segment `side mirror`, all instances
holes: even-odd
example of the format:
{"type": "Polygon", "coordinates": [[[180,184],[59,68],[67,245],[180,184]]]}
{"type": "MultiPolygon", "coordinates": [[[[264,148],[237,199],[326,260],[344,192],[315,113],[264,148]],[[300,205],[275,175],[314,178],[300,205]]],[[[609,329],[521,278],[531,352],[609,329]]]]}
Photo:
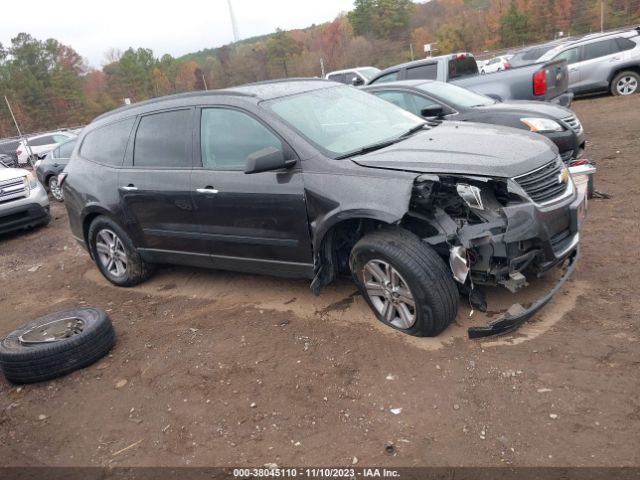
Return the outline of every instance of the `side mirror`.
{"type": "Polygon", "coordinates": [[[425,108],[421,110],[421,115],[428,118],[431,117],[439,117],[444,115],[444,108],[441,106],[438,105],[426,108],[425,108]]]}
{"type": "Polygon", "coordinates": [[[360,86],[364,84],[364,80],[358,76],[355,76],[352,80],[352,82],[351,82],[353,86],[360,86]]]}
{"type": "Polygon", "coordinates": [[[248,156],[246,161],[244,173],[249,174],[278,170],[291,167],[296,164],[296,159],[287,159],[284,152],[280,149],[273,147],[268,147],[257,151],[248,156]]]}

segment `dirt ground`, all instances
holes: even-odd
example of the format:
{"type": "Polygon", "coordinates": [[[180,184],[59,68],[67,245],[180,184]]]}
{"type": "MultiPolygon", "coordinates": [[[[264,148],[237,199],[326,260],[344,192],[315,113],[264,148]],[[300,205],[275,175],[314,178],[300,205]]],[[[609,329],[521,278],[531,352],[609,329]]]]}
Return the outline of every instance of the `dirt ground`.
{"type": "MultiPolygon", "coordinates": [[[[511,336],[488,341],[467,340],[466,327],[486,322],[486,317],[462,307],[456,323],[437,339],[414,339],[379,325],[348,280],[329,287],[319,298],[312,295],[306,282],[187,268],[164,268],[148,283],[132,289],[113,288],[99,274],[87,255],[71,238],[63,205],[53,204],[54,219],[47,228],[0,238],[0,334],[5,334],[36,316],[85,304],[105,309],[113,320],[119,341],[110,355],[91,367],[54,381],[19,387],[0,379],[0,461],[2,465],[203,466],[321,465],[434,466],[640,466],[640,302],[638,274],[640,243],[640,94],[630,98],[603,97],[574,102],[574,108],[585,125],[588,138],[587,158],[597,161],[596,187],[613,198],[591,201],[582,237],[582,257],[573,278],[535,320],[511,336]]],[[[515,301],[512,294],[490,292],[490,311],[515,301]]],[[[522,301],[549,286],[539,281],[522,301]]]]}

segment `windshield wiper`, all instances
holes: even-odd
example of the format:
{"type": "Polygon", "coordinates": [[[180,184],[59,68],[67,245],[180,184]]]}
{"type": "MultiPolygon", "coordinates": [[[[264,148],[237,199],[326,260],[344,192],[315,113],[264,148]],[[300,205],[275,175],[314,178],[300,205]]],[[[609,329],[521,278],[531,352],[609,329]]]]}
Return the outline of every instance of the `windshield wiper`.
{"type": "Polygon", "coordinates": [[[369,145],[348,153],[347,153],[334,157],[336,160],[347,158],[353,156],[365,154],[373,151],[381,149],[396,143],[403,140],[427,126],[429,124],[425,122],[412,128],[398,137],[397,138],[381,142],[369,145]]]}
{"type": "Polygon", "coordinates": [[[395,140],[390,140],[366,146],[351,152],[334,157],[337,160],[346,158],[367,153],[384,148],[393,144],[396,143],[397,139],[393,139],[395,140]]]}

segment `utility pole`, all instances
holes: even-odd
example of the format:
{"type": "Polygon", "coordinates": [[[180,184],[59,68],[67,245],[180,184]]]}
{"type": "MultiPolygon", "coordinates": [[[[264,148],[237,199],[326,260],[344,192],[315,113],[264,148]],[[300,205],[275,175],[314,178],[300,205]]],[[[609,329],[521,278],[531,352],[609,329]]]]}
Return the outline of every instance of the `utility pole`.
{"type": "Polygon", "coordinates": [[[413,46],[411,42],[409,45],[410,46],[411,60],[414,61],[414,55],[413,46]]]}
{"type": "Polygon", "coordinates": [[[205,90],[208,90],[208,88],[204,73],[202,73],[202,79],[204,86],[205,90]]]}
{"type": "Polygon", "coordinates": [[[15,126],[18,132],[19,137],[21,138],[24,143],[27,150],[28,156],[28,161],[32,168],[34,167],[32,160],[32,151],[28,143],[28,141],[22,134],[16,119],[9,102],[7,97],[5,94],[4,98],[7,105],[15,126]]]}
{"type": "Polygon", "coordinates": [[[324,78],[325,76],[325,71],[324,64],[322,56],[320,59],[321,73],[321,77],[324,78]]]}
{"type": "Polygon", "coordinates": [[[238,30],[237,25],[232,6],[231,0],[228,0],[228,5],[229,11],[232,27],[234,39],[234,43],[236,43],[240,40],[240,36],[238,30]]]}
{"type": "Polygon", "coordinates": [[[603,32],[604,18],[604,2],[605,1],[601,0],[600,4],[601,20],[600,18],[601,33],[603,32]]]}

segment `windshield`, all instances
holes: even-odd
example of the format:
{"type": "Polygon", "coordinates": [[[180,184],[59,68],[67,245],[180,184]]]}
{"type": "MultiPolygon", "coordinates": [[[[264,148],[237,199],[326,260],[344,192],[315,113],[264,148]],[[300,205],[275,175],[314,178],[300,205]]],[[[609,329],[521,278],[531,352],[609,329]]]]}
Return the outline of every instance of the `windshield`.
{"type": "Polygon", "coordinates": [[[267,101],[262,104],[273,112],[330,158],[336,158],[381,143],[399,138],[410,130],[424,124],[424,120],[382,99],[349,86],[335,86],[311,91],[267,101]]]}
{"type": "Polygon", "coordinates": [[[454,107],[469,108],[479,106],[483,106],[495,104],[495,100],[491,98],[452,84],[440,82],[431,82],[417,86],[422,90],[435,96],[454,107]]]}
{"type": "Polygon", "coordinates": [[[367,80],[371,80],[374,76],[378,74],[382,70],[372,67],[368,67],[366,68],[358,69],[357,71],[367,80]]]}

